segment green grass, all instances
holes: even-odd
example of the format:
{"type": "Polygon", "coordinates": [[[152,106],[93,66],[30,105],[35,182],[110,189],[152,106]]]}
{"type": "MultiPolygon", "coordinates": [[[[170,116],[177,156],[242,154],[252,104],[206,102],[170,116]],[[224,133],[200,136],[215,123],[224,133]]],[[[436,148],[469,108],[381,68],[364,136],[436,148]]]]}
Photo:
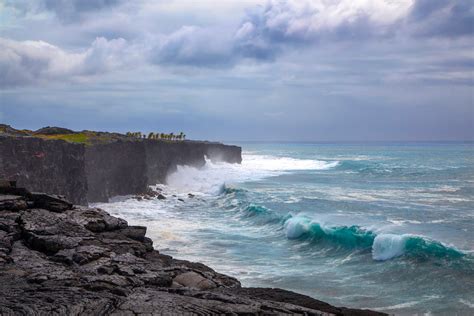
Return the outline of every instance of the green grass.
{"type": "Polygon", "coordinates": [[[91,143],[91,139],[93,135],[84,133],[77,133],[73,134],[68,134],[48,135],[35,135],[38,137],[45,139],[63,140],[69,142],[74,143],[89,144],[91,143]]]}

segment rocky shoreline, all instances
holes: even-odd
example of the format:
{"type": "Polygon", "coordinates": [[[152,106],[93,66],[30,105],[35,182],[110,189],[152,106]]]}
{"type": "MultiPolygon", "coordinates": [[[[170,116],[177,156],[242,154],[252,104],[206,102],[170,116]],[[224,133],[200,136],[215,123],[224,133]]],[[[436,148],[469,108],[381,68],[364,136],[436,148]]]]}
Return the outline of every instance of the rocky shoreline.
{"type": "Polygon", "coordinates": [[[18,188],[15,183],[1,180],[0,188],[0,315],[7,315],[205,315],[216,314],[269,315],[294,314],[309,315],[385,315],[377,312],[335,307],[310,297],[279,289],[255,288],[243,288],[237,279],[221,274],[202,264],[178,260],[154,250],[152,240],[146,237],[146,227],[128,225],[126,221],[112,216],[100,209],[74,205],[60,196],[41,193],[33,193],[23,188],[18,188]]]}

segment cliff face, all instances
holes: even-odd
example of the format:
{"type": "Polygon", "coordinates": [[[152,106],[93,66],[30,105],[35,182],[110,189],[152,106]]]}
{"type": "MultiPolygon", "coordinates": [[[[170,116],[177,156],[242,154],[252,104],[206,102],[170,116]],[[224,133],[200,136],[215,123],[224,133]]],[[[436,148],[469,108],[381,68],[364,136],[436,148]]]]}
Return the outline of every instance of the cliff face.
{"type": "Polygon", "coordinates": [[[119,195],[135,194],[145,192],[147,185],[153,185],[159,183],[165,183],[168,174],[176,171],[178,165],[201,167],[205,164],[205,157],[215,161],[222,161],[230,163],[241,163],[241,147],[231,146],[216,143],[198,142],[168,142],[152,140],[141,140],[139,141],[119,141],[107,144],[99,144],[85,147],[85,162],[88,185],[88,191],[87,198],[89,202],[105,202],[111,197],[119,195]]]}
{"type": "Polygon", "coordinates": [[[125,142],[119,141],[108,144],[90,146],[86,146],[85,151],[85,168],[88,186],[87,199],[90,202],[106,202],[111,197],[119,195],[136,194],[143,192],[146,188],[147,184],[146,172],[147,168],[145,161],[145,148],[141,142],[125,142]]]}
{"type": "Polygon", "coordinates": [[[44,191],[65,196],[75,204],[85,205],[89,202],[106,202],[112,196],[144,193],[149,185],[160,183],[165,183],[167,175],[176,170],[178,165],[186,165],[200,167],[205,164],[205,156],[214,161],[223,161],[231,163],[241,163],[241,148],[217,143],[189,141],[177,142],[137,139],[121,139],[103,143],[96,143],[87,145],[70,143],[62,140],[49,140],[28,136],[0,136],[0,177],[11,180],[15,180],[21,185],[32,191],[44,191]]]}
{"type": "Polygon", "coordinates": [[[84,145],[68,143],[64,141],[46,141],[38,138],[26,137],[6,137],[0,136],[0,173],[1,177],[11,180],[16,180],[19,185],[27,188],[33,191],[50,192],[68,197],[72,201],[77,204],[86,204],[87,181],[85,171],[85,154],[84,145]]]}

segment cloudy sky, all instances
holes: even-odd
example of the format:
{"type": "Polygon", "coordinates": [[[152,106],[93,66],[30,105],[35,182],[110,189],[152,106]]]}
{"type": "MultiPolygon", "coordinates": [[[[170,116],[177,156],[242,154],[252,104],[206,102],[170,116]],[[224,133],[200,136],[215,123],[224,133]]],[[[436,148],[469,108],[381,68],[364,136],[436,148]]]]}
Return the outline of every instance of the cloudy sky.
{"type": "Polygon", "coordinates": [[[362,141],[373,140],[474,140],[474,0],[197,0],[0,0],[0,121],[17,127],[34,129],[47,125],[58,125],[75,129],[163,131],[183,131],[192,138],[220,140],[362,141]]]}

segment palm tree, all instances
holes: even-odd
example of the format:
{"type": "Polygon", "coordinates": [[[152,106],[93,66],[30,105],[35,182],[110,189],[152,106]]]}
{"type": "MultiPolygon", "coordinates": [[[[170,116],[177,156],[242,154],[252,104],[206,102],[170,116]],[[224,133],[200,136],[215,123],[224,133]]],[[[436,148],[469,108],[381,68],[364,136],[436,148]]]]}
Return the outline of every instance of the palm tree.
{"type": "Polygon", "coordinates": [[[153,132],[150,132],[148,135],[148,139],[154,139],[154,135],[155,136],[153,132]]]}

